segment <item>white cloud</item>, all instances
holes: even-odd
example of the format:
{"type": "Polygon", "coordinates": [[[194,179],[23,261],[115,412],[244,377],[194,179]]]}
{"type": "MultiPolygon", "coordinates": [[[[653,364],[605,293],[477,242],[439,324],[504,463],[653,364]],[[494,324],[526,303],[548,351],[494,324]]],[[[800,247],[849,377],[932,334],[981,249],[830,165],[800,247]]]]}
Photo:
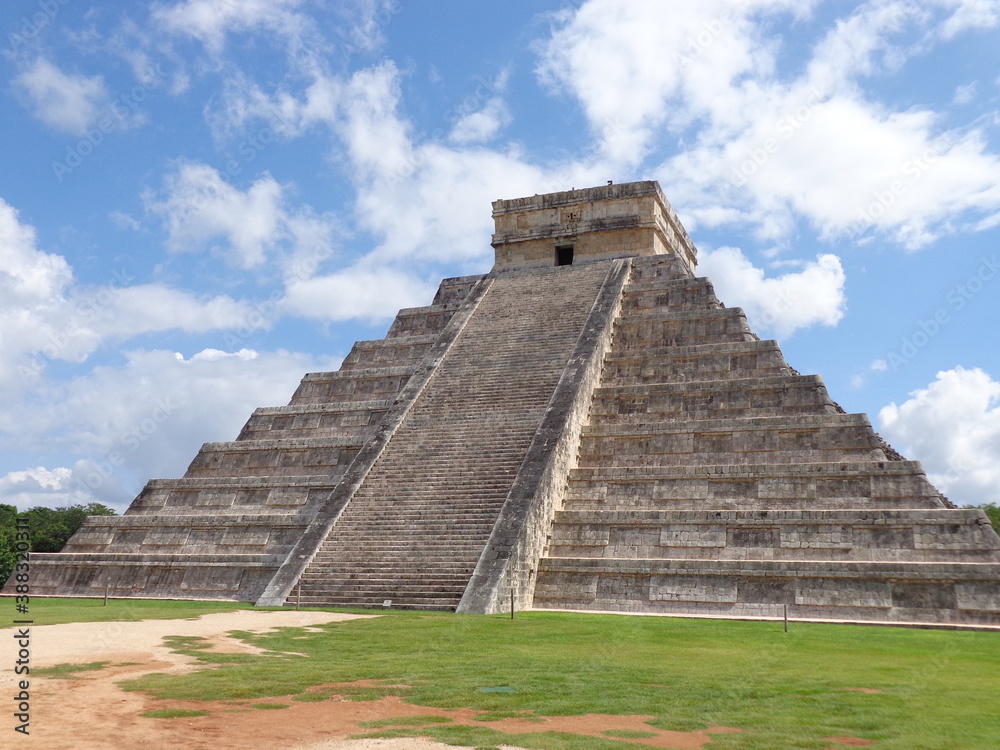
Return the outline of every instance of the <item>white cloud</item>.
{"type": "Polygon", "coordinates": [[[309,83],[301,93],[289,91],[284,85],[269,94],[257,82],[241,72],[230,74],[223,83],[221,96],[206,109],[206,115],[216,138],[228,138],[245,131],[253,120],[263,120],[277,133],[285,137],[296,137],[317,124],[333,125],[340,114],[340,100],[343,95],[344,81],[315,67],[307,73],[309,83]]]}
{"type": "Polygon", "coordinates": [[[336,223],[333,217],[316,214],[307,206],[292,212],[285,207],[285,188],[266,172],[244,192],[228,183],[216,169],[205,164],[183,163],[176,173],[167,176],[162,200],[150,191],[144,195],[146,210],[162,217],[168,232],[167,246],[173,252],[190,252],[213,246],[213,241],[221,238],[225,244],[219,250],[236,265],[243,268],[252,268],[261,264],[279,248],[290,248],[293,255],[307,254],[317,262],[332,254],[332,236],[336,223]]]}
{"type": "Polygon", "coordinates": [[[63,73],[56,65],[40,57],[13,81],[16,90],[23,94],[36,117],[51,128],[77,136],[85,135],[88,129],[100,118],[111,114],[111,100],[102,77],[63,73]]]}
{"type": "Polygon", "coordinates": [[[756,267],[737,248],[723,247],[713,251],[699,250],[698,274],[711,277],[719,297],[726,305],[743,307],[756,333],[771,332],[780,337],[790,336],[796,330],[818,324],[834,326],[842,319],[846,308],[844,289],[845,275],[838,256],[828,254],[819,255],[815,261],[804,264],[801,270],[766,279],[764,270],[756,267]]]}
{"type": "Polygon", "coordinates": [[[15,305],[39,304],[59,295],[72,280],[72,272],[67,262],[60,256],[39,251],[36,247],[36,234],[34,228],[20,223],[19,212],[0,198],[0,290],[0,310],[9,309],[15,305]]]}
{"type": "Polygon", "coordinates": [[[275,31],[294,35],[302,30],[304,19],[292,11],[301,4],[300,0],[186,0],[172,5],[153,4],[151,14],[155,22],[168,32],[189,36],[199,40],[213,53],[222,52],[227,33],[238,33],[258,30],[275,31]]]}
{"type": "Polygon", "coordinates": [[[934,0],[934,4],[946,9],[953,11],[940,27],[940,34],[945,39],[952,39],[960,33],[970,29],[988,29],[995,28],[1000,22],[1000,3],[995,0],[934,0]]]}
{"type": "Polygon", "coordinates": [[[909,399],[900,405],[891,403],[879,412],[880,432],[904,454],[922,461],[932,482],[954,502],[961,504],[978,504],[998,501],[1000,497],[1000,384],[979,368],[968,369],[958,367],[937,373],[936,380],[927,387],[912,392],[909,399]]]}
{"type": "Polygon", "coordinates": [[[169,330],[179,330],[187,332],[202,332],[237,328],[244,324],[253,311],[252,306],[225,296],[198,295],[159,284],[146,284],[115,288],[101,288],[93,296],[96,319],[92,327],[104,338],[126,339],[136,334],[169,330]],[[108,302],[104,310],[99,307],[105,298],[108,302]]]}
{"type": "Polygon", "coordinates": [[[478,143],[486,142],[496,137],[500,130],[511,122],[511,116],[502,98],[493,96],[480,110],[463,115],[455,124],[448,136],[449,141],[459,144],[478,143]]]}
{"type": "Polygon", "coordinates": [[[223,296],[197,295],[160,284],[133,285],[130,279],[122,277],[109,284],[98,286],[82,286],[74,282],[72,269],[63,257],[37,250],[34,228],[21,223],[14,208],[0,199],[0,381],[0,385],[12,392],[32,386],[42,377],[47,362],[56,360],[82,362],[104,342],[126,340],[139,334],[167,330],[197,332],[240,328],[253,314],[252,305],[223,296]]]}
{"type": "Polygon", "coordinates": [[[185,358],[172,351],[129,351],[125,367],[100,367],[55,389],[45,391],[45,396],[16,406],[0,417],[0,446],[85,456],[74,461],[72,468],[34,469],[11,473],[0,480],[0,502],[32,503],[103,502],[122,510],[148,478],[181,476],[203,441],[232,440],[255,407],[286,404],[302,376],[308,371],[337,369],[340,360],[332,358],[316,360],[308,356],[285,352],[259,353],[248,350],[233,352],[209,349],[185,358]]]}
{"type": "Polygon", "coordinates": [[[741,134],[733,136],[723,127],[708,131],[697,146],[667,161],[662,167],[665,189],[698,220],[707,224],[737,221],[755,224],[761,239],[779,240],[790,236],[796,215],[805,217],[827,238],[873,231],[883,233],[908,249],[921,248],[943,233],[955,231],[966,211],[977,211],[993,217],[1000,209],[1000,159],[987,152],[987,143],[980,131],[936,134],[937,115],[925,109],[894,113],[850,95],[824,96],[819,88],[778,89],[755,97],[753,119],[745,122],[741,134]],[[716,211],[721,204],[730,208],[728,212],[716,211]]]}
{"type": "Polygon", "coordinates": [[[574,14],[563,13],[550,39],[544,46],[537,71],[542,81],[555,89],[573,94],[580,102],[607,155],[628,165],[640,162],[655,131],[670,119],[685,120],[688,116],[670,105],[672,101],[687,99],[709,108],[715,95],[730,89],[735,79],[752,72],[770,71],[773,67],[773,52],[755,40],[748,18],[751,13],[771,13],[789,10],[807,14],[812,2],[794,3],[783,0],[749,0],[738,5],[720,0],[686,4],[671,4],[652,0],[624,3],[614,0],[588,0],[574,14]]]}
{"type": "Polygon", "coordinates": [[[62,507],[93,502],[93,495],[81,486],[80,478],[71,468],[59,467],[50,470],[40,466],[24,470],[10,472],[0,478],[0,502],[13,505],[22,510],[37,506],[50,507],[62,507]]]}
{"type": "Polygon", "coordinates": [[[282,309],[290,313],[327,321],[341,321],[355,319],[378,321],[390,319],[400,308],[427,305],[433,297],[434,287],[406,273],[387,268],[355,268],[290,284],[281,305],[282,309]]]}
{"type": "Polygon", "coordinates": [[[960,105],[968,104],[975,100],[978,94],[978,81],[975,81],[958,87],[955,92],[953,99],[953,104],[960,105]]]}
{"type": "Polygon", "coordinates": [[[410,123],[398,112],[401,74],[391,62],[356,72],[344,87],[343,115],[335,127],[344,145],[357,192],[356,216],[360,226],[380,240],[368,261],[382,263],[404,260],[468,262],[478,268],[493,255],[489,245],[493,224],[489,206],[493,200],[594,183],[586,165],[534,165],[514,145],[501,149],[465,147],[415,140],[410,123]]]}
{"type": "Polygon", "coordinates": [[[828,239],[877,232],[909,249],[921,248],[943,234],[986,227],[1000,214],[1000,158],[989,150],[987,134],[977,128],[948,130],[939,114],[924,105],[897,112],[868,96],[864,88],[869,75],[890,76],[909,59],[961,31],[994,26],[998,3],[985,0],[940,0],[922,5],[903,0],[875,0],[855,6],[814,46],[800,75],[774,75],[783,40],[764,35],[761,21],[784,13],[808,13],[814,3],[713,1],[682,6],[667,3],[590,0],[576,10],[560,13],[550,40],[542,48],[538,72],[543,82],[578,99],[608,161],[624,169],[641,162],[663,129],[685,134],[684,147],[656,170],[669,196],[691,217],[707,225],[734,223],[755,225],[761,240],[787,240],[802,216],[828,239]],[[685,131],[695,127],[697,132],[688,140],[685,131]]]}

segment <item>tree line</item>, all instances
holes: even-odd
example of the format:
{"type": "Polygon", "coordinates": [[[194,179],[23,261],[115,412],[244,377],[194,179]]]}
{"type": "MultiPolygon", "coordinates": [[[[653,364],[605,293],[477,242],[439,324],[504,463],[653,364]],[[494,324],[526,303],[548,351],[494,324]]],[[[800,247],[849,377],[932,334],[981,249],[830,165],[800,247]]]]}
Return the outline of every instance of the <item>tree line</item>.
{"type": "Polygon", "coordinates": [[[18,515],[27,515],[31,538],[31,552],[60,552],[68,540],[82,524],[85,518],[90,515],[105,516],[117,515],[114,510],[100,503],[90,503],[83,505],[75,505],[62,508],[34,507],[20,514],[14,505],[0,504],[0,586],[5,582],[14,568],[16,562],[15,545],[15,531],[16,519],[18,515]]]}

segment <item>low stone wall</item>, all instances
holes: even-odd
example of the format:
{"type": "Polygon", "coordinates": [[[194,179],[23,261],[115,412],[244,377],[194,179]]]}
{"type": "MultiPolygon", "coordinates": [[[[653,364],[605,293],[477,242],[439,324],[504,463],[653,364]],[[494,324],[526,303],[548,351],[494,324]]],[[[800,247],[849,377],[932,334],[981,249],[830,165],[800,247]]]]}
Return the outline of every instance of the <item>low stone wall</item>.
{"type": "Polygon", "coordinates": [[[1000,625],[1000,564],[926,564],[843,562],[683,560],[573,560],[548,558],[541,560],[534,607],[547,608],[741,617],[782,617],[787,608],[788,617],[806,619],[840,619],[882,622],[954,623],[1000,625]]]}

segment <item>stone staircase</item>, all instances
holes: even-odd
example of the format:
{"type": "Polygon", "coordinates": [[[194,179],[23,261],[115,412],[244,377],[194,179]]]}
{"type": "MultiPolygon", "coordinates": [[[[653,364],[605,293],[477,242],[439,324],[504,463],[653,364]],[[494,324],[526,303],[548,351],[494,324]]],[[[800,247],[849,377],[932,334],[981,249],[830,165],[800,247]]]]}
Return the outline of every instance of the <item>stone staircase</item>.
{"type": "Polygon", "coordinates": [[[1000,542],[980,510],[953,509],[928,482],[918,462],[893,460],[865,416],[846,414],[831,400],[819,376],[800,376],[788,366],[775,342],[757,340],[740,309],[722,307],[707,279],[693,278],[671,258],[636,258],[599,386],[594,392],[588,424],[583,429],[577,466],[570,473],[563,507],[555,515],[545,556],[539,561],[534,607],[725,616],[784,616],[803,618],[1000,624],[1000,542]]]}
{"type": "Polygon", "coordinates": [[[377,606],[390,599],[393,607],[455,609],[462,597],[518,471],[608,271],[607,262],[581,266],[497,275],[482,301],[317,551],[288,599],[306,605],[377,606]]]}
{"type": "Polygon", "coordinates": [[[37,595],[139,595],[155,597],[256,599],[278,569],[429,350],[481,276],[444,279],[431,306],[400,310],[384,339],[357,342],[337,372],[306,374],[287,406],[256,409],[235,441],[204,444],[182,479],[151,479],[122,517],[90,517],[59,555],[33,554],[33,592],[37,595]]]}

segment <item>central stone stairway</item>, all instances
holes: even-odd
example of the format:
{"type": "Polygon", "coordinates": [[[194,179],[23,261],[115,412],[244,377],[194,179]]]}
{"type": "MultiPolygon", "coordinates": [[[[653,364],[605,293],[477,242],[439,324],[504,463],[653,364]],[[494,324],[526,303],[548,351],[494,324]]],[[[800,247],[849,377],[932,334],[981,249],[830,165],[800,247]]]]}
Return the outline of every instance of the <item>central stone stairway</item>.
{"type": "Polygon", "coordinates": [[[608,262],[498,275],[421,394],[309,563],[288,601],[310,606],[377,606],[390,599],[393,607],[456,609],[518,471],[610,268],[608,262]]]}

